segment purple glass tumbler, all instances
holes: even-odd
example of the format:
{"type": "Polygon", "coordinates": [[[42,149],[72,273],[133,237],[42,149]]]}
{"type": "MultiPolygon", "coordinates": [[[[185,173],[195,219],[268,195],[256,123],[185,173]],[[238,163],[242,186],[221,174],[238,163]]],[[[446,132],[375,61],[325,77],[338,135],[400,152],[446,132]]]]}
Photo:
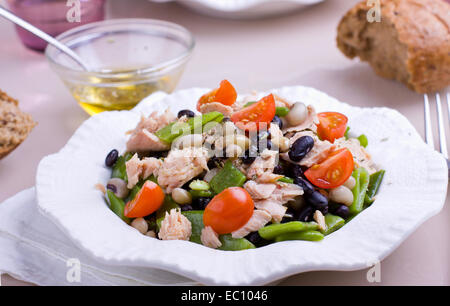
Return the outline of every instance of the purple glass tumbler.
{"type": "MultiPolygon", "coordinates": [[[[25,20],[52,36],[56,36],[72,28],[92,22],[104,20],[104,8],[105,0],[7,0],[10,11],[25,20]]],[[[25,46],[35,50],[43,51],[48,43],[37,37],[31,33],[19,27],[16,27],[18,35],[25,46]]]]}

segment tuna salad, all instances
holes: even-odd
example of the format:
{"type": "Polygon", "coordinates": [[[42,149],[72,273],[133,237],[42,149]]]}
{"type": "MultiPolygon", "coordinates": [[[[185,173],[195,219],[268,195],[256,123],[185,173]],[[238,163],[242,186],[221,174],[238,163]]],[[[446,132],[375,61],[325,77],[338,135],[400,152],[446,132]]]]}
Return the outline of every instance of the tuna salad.
{"type": "Polygon", "coordinates": [[[378,169],[365,149],[368,144],[366,135],[351,135],[346,115],[336,112],[316,112],[314,105],[307,105],[302,101],[289,101],[272,93],[261,98],[254,94],[239,100],[234,86],[224,79],[217,88],[199,97],[196,110],[182,109],[176,116],[168,109],[161,113],[156,111],[140,120],[135,129],[129,132],[125,151],[121,155],[115,148],[106,156],[105,165],[112,169],[111,177],[103,190],[108,206],[118,217],[144,235],[159,240],[185,240],[222,250],[240,250],[264,246],[271,243],[292,240],[318,241],[340,228],[363,210],[372,205],[383,178],[384,170],[378,169]]]}

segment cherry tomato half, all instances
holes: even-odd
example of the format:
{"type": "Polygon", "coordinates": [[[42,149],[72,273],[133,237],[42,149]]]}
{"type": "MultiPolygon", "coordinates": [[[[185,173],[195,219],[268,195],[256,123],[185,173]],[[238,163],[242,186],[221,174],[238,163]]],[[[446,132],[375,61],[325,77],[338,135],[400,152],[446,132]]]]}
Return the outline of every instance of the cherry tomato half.
{"type": "Polygon", "coordinates": [[[247,191],[240,187],[231,187],[226,189],[214,197],[205,208],[203,218],[204,225],[212,227],[217,234],[228,234],[244,226],[252,216],[254,208],[254,203],[251,197],[247,191]]]}
{"type": "Polygon", "coordinates": [[[317,132],[319,136],[322,140],[327,140],[333,143],[335,139],[343,137],[345,133],[347,125],[348,119],[345,115],[337,112],[323,112],[318,114],[319,123],[317,126],[317,132]]]}
{"type": "Polygon", "coordinates": [[[352,154],[348,149],[342,148],[331,153],[322,163],[314,165],[304,172],[304,174],[311,183],[317,187],[326,189],[335,188],[345,183],[352,173],[354,168],[354,163],[352,154]]]}
{"type": "Polygon", "coordinates": [[[264,97],[256,103],[244,108],[237,112],[233,113],[231,119],[235,125],[239,128],[243,130],[250,131],[255,131],[259,130],[264,127],[267,128],[270,123],[273,119],[276,111],[274,95],[270,94],[268,96],[264,97]]]}
{"type": "Polygon", "coordinates": [[[204,95],[200,98],[197,104],[197,110],[200,111],[200,107],[201,105],[213,102],[218,102],[222,104],[230,106],[234,104],[237,98],[237,93],[235,89],[231,83],[226,80],[222,80],[219,87],[204,95]]]}
{"type": "Polygon", "coordinates": [[[162,204],[164,200],[164,193],[160,186],[151,181],[146,181],[141,189],[134,199],[127,203],[124,209],[124,214],[126,217],[133,218],[144,217],[149,215],[157,210],[162,204]]]}

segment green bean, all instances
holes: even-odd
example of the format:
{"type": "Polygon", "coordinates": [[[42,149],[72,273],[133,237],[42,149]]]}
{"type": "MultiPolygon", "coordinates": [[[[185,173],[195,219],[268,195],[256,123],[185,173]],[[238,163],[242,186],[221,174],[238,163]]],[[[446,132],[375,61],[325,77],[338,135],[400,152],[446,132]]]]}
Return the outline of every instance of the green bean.
{"type": "Polygon", "coordinates": [[[350,127],[349,128],[347,125],[346,130],[344,135],[345,139],[349,139],[349,135],[350,127]]]}
{"type": "Polygon", "coordinates": [[[111,179],[112,178],[119,178],[125,181],[126,182],[128,182],[128,179],[126,171],[126,162],[131,159],[134,154],[128,151],[125,155],[121,156],[119,156],[117,160],[112,169],[111,179]]]}
{"type": "Polygon", "coordinates": [[[295,232],[287,233],[280,235],[275,238],[275,242],[278,242],[290,240],[299,240],[314,241],[318,241],[323,240],[324,236],[321,232],[313,230],[309,230],[307,231],[295,232]]]}
{"type": "Polygon", "coordinates": [[[162,141],[170,144],[174,140],[178,137],[185,133],[192,133],[197,131],[210,122],[221,122],[225,116],[219,112],[211,112],[190,119],[185,123],[175,122],[170,124],[155,132],[155,135],[162,141]]]}
{"type": "Polygon", "coordinates": [[[343,226],[345,225],[345,220],[342,218],[338,216],[334,215],[328,213],[328,214],[325,215],[325,222],[327,226],[327,230],[321,232],[325,235],[328,235],[335,231],[339,229],[343,226]]]}
{"type": "Polygon", "coordinates": [[[289,112],[289,108],[285,107],[276,107],[276,114],[277,116],[282,117],[286,116],[289,112]]]}
{"type": "Polygon", "coordinates": [[[366,169],[361,167],[353,171],[352,176],[355,178],[356,182],[355,186],[352,191],[354,199],[352,204],[349,208],[350,214],[354,215],[359,213],[363,210],[363,206],[365,197],[369,183],[369,178],[370,180],[369,174],[366,169]]]}
{"type": "Polygon", "coordinates": [[[223,168],[211,179],[210,184],[211,189],[217,194],[230,187],[242,187],[246,180],[246,176],[243,173],[233,166],[232,162],[229,159],[225,164],[223,168]]]}
{"type": "Polygon", "coordinates": [[[255,246],[251,242],[244,238],[237,238],[239,239],[234,238],[229,234],[225,234],[227,235],[220,235],[219,238],[222,244],[218,249],[220,250],[231,251],[236,251],[255,248],[255,246]]]}
{"type": "Polygon", "coordinates": [[[107,190],[107,196],[109,204],[110,209],[119,217],[124,221],[127,223],[130,223],[130,219],[124,216],[124,214],[125,202],[121,199],[116,196],[115,195],[111,190],[107,190]]]}
{"type": "Polygon", "coordinates": [[[267,240],[271,240],[275,238],[280,235],[293,232],[297,232],[310,230],[314,230],[318,229],[318,224],[314,222],[308,222],[293,221],[285,223],[275,224],[268,225],[258,230],[258,232],[261,237],[267,240]]]}
{"type": "Polygon", "coordinates": [[[209,184],[205,181],[201,180],[194,180],[189,184],[189,188],[193,189],[191,190],[206,191],[210,189],[210,188],[209,184]]]}
{"type": "Polygon", "coordinates": [[[365,147],[363,148],[367,147],[368,143],[368,141],[367,137],[363,134],[362,134],[357,138],[359,141],[361,146],[365,147]]]}
{"type": "Polygon", "coordinates": [[[384,174],[385,174],[385,170],[381,170],[377,172],[376,172],[371,175],[370,174],[370,179],[368,189],[366,194],[364,203],[365,205],[369,205],[373,203],[374,202],[374,198],[377,193],[380,186],[383,180],[384,174]]]}
{"type": "Polygon", "coordinates": [[[287,183],[293,184],[294,183],[294,179],[285,176],[281,178],[276,181],[287,183]]]}
{"type": "Polygon", "coordinates": [[[196,211],[192,210],[194,211],[186,211],[181,213],[191,222],[192,232],[190,239],[191,242],[196,242],[194,243],[202,244],[201,239],[201,232],[204,227],[203,220],[203,211],[196,211]]]}
{"type": "Polygon", "coordinates": [[[193,198],[198,198],[205,197],[209,198],[214,196],[213,192],[210,190],[190,190],[189,192],[193,198]]]}

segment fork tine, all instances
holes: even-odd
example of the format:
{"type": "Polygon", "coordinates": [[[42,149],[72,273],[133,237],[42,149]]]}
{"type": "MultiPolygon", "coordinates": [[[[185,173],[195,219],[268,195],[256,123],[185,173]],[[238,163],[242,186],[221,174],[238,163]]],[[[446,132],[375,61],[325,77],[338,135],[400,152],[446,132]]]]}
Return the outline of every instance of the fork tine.
{"type": "Polygon", "coordinates": [[[429,103],[428,96],[426,93],[424,96],[424,110],[425,136],[425,140],[428,145],[432,148],[434,149],[434,143],[431,125],[430,111],[430,107],[429,103]]]}
{"type": "Polygon", "coordinates": [[[444,125],[441,102],[440,96],[437,92],[436,97],[436,101],[438,120],[438,129],[440,145],[440,150],[442,154],[443,154],[445,158],[448,158],[448,154],[446,141],[444,125]]]}

